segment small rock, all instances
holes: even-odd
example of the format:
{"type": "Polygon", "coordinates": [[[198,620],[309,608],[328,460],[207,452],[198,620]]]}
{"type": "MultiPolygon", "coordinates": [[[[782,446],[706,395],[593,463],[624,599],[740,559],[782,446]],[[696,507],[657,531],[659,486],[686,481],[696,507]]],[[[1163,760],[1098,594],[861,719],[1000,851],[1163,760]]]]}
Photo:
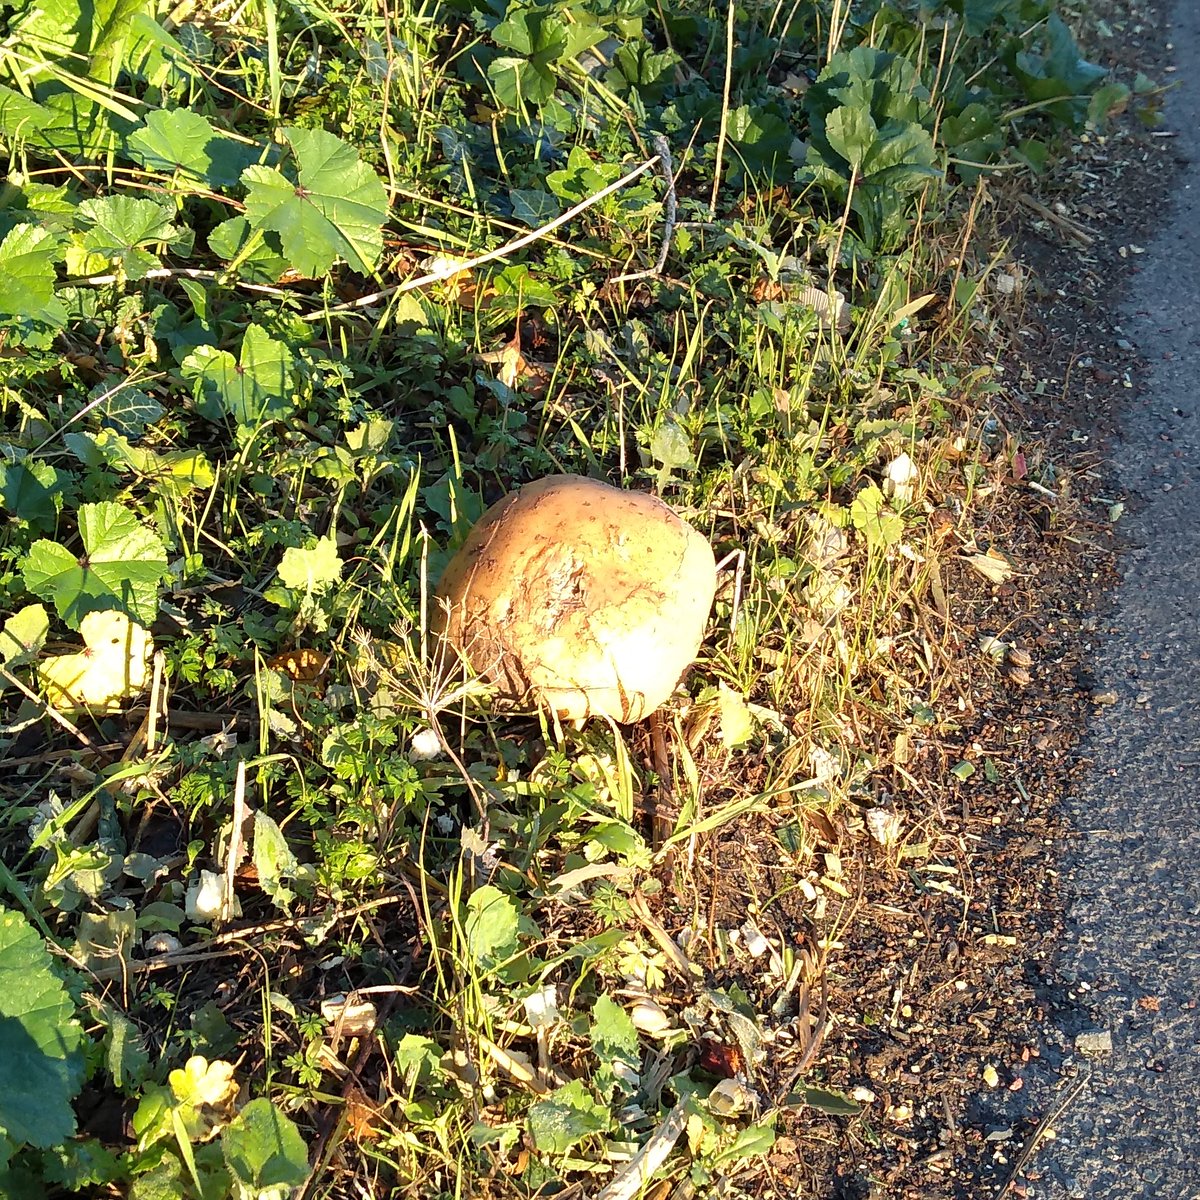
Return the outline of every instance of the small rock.
{"type": "Polygon", "coordinates": [[[1113,705],[1117,703],[1119,699],[1118,693],[1113,689],[1107,689],[1092,693],[1092,702],[1098,705],[1113,705]]]}
{"type": "Polygon", "coordinates": [[[1106,1030],[1083,1032],[1075,1037],[1075,1048],[1079,1053],[1090,1056],[1097,1056],[1111,1053],[1113,1048],[1111,1031],[1106,1030]]]}

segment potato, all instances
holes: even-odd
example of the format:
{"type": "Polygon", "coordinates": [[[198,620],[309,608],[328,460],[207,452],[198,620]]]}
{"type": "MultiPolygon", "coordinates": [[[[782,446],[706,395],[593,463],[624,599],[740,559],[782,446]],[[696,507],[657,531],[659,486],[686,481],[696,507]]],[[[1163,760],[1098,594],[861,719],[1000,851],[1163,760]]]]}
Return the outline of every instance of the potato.
{"type": "Polygon", "coordinates": [[[624,723],[642,719],[667,701],[701,645],[716,586],[715,556],[706,540],[659,499],[575,475],[543,477],[500,500],[483,515],[447,568],[438,586],[438,629],[478,674],[496,686],[499,698],[513,704],[541,703],[568,721],[604,714],[624,723]]]}

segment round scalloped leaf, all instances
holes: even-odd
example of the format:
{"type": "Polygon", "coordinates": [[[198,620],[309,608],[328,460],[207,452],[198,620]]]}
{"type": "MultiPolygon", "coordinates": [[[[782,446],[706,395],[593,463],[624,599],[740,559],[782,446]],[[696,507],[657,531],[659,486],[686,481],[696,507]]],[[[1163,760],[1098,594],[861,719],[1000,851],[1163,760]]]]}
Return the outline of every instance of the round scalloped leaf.
{"type": "Polygon", "coordinates": [[[76,1132],[71,1102],[83,1081],[82,1029],[74,1017],[74,1007],[60,979],[53,972],[52,961],[39,936],[19,914],[0,907],[0,1132],[13,1142],[47,1148],[62,1143],[76,1132]]]}
{"type": "Polygon", "coordinates": [[[239,425],[249,426],[286,415],[293,407],[293,357],[286,344],[271,338],[262,327],[252,323],[245,331],[238,361],[230,353],[210,346],[200,346],[185,359],[182,369],[184,377],[198,382],[200,411],[210,419],[219,420],[222,413],[232,416],[239,425]]]}
{"type": "Polygon", "coordinates": [[[56,263],[59,258],[59,239],[49,231],[30,224],[20,224],[11,229],[0,243],[0,329],[6,332],[9,345],[49,346],[55,332],[65,326],[67,318],[66,305],[55,295],[56,263]]]}
{"type": "Polygon", "coordinates": [[[243,171],[242,180],[247,189],[244,214],[254,228],[279,233],[283,250],[294,269],[307,276],[322,276],[339,257],[354,269],[367,275],[375,269],[383,248],[382,229],[388,214],[387,196],[383,184],[349,144],[328,132],[290,127],[282,131],[292,149],[297,165],[297,178],[294,182],[274,168],[256,165],[243,171]]]}
{"type": "Polygon", "coordinates": [[[267,1098],[258,1098],[247,1103],[221,1134],[221,1144],[227,1166],[246,1196],[284,1196],[308,1178],[307,1147],[296,1125],[267,1098]]]}
{"type": "Polygon", "coordinates": [[[108,501],[81,506],[78,519],[84,554],[78,557],[61,544],[44,539],[35,542],[21,562],[21,573],[28,591],[54,604],[59,616],[71,627],[78,630],[86,613],[99,610],[120,611],[147,628],[156,616],[158,587],[167,567],[166,549],[154,531],[117,503],[108,501]]]}

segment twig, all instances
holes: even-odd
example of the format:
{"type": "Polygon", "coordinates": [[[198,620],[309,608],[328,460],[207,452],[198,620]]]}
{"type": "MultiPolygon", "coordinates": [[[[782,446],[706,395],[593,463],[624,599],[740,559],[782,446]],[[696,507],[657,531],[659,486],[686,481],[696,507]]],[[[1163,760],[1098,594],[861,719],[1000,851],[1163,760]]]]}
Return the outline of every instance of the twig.
{"type": "Polygon", "coordinates": [[[245,799],[246,785],[246,763],[242,759],[237,765],[233,802],[231,833],[227,851],[225,877],[221,900],[220,917],[222,922],[227,921],[235,912],[235,876],[245,850],[243,828],[247,816],[245,799]]]}
{"type": "Polygon", "coordinates": [[[6,771],[33,765],[48,765],[64,758],[81,759],[114,753],[122,750],[125,746],[120,742],[112,742],[83,749],[71,748],[45,751],[38,754],[2,760],[6,771]]]}
{"type": "Polygon", "coordinates": [[[1095,239],[1077,222],[1055,211],[1026,193],[1020,193],[1017,197],[1018,203],[1061,230],[1065,234],[1086,248],[1092,245],[1095,239]]]}
{"type": "Polygon", "coordinates": [[[657,154],[659,167],[665,182],[666,190],[662,239],[655,265],[647,269],[617,276],[609,282],[615,283],[630,282],[657,275],[663,271],[668,257],[677,217],[677,199],[672,159],[668,143],[663,135],[656,133],[651,136],[651,142],[657,154]]]}
{"type": "Polygon", "coordinates": [[[553,231],[604,199],[623,188],[657,164],[660,156],[654,155],[618,180],[583,200],[555,219],[523,236],[496,249],[462,262],[447,263],[438,270],[305,317],[309,321],[321,320],[332,314],[366,308],[393,295],[399,295],[473,270],[487,263],[504,258],[545,237],[553,231]]]}
{"type": "MultiPolygon", "coordinates": [[[[244,724],[250,719],[246,716],[231,712],[202,713],[171,709],[167,709],[165,714],[168,725],[189,730],[219,732],[231,725],[244,724]]],[[[125,715],[132,718],[144,718],[151,712],[150,707],[138,707],[125,710],[125,715]]]]}
{"type": "Polygon", "coordinates": [[[73,735],[88,749],[94,749],[94,745],[90,738],[54,707],[40,698],[21,681],[4,668],[0,666],[0,677],[8,684],[15,687],[29,700],[36,704],[62,728],[73,735]]]}
{"type": "Polygon", "coordinates": [[[1090,1070],[1079,1078],[1066,1094],[1050,1108],[1042,1118],[1015,1161],[1004,1183],[996,1195],[995,1200],[1002,1200],[1009,1192],[1035,1152],[1046,1132],[1074,1100],[1091,1078],[1090,1070]]]}

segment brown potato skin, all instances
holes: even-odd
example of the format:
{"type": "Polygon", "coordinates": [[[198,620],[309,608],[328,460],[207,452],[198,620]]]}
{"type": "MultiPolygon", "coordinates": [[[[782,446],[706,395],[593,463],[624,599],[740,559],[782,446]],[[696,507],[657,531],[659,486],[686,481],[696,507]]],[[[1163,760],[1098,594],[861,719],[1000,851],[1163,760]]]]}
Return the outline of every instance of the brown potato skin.
{"type": "Polygon", "coordinates": [[[700,648],[716,588],[715,560],[707,540],[657,498],[572,474],[542,477],[497,501],[479,520],[439,581],[436,628],[510,704],[544,703],[565,721],[605,714],[621,722],[640,721],[667,700],[700,648]]]}

